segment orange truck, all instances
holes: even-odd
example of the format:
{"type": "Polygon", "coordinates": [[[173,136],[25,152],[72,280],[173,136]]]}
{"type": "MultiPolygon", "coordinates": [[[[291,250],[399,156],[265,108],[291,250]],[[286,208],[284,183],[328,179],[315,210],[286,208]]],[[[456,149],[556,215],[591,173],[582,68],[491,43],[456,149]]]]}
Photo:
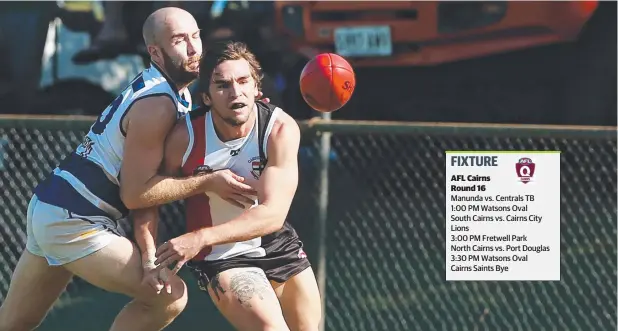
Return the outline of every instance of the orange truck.
{"type": "Polygon", "coordinates": [[[433,65],[556,43],[573,41],[598,7],[598,1],[553,1],[539,2],[517,1],[481,1],[477,2],[457,1],[307,1],[274,1],[277,31],[284,35],[292,50],[308,57],[323,52],[332,52],[345,56],[354,67],[415,66],[433,65]]]}

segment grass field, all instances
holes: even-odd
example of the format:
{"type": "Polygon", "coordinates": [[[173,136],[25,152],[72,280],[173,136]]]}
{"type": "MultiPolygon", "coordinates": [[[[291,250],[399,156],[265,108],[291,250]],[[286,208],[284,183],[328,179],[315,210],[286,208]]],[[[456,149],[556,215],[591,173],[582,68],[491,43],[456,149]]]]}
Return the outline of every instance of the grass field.
{"type": "MultiPolygon", "coordinates": [[[[65,296],[59,301],[38,330],[43,331],[108,331],[116,315],[129,300],[126,296],[107,292],[81,282],[79,295],[65,296]]],[[[179,273],[187,283],[189,290],[189,304],[183,313],[165,330],[176,331],[230,331],[234,330],[218,312],[207,294],[199,290],[192,275],[187,270],[183,270],[179,273]]]]}

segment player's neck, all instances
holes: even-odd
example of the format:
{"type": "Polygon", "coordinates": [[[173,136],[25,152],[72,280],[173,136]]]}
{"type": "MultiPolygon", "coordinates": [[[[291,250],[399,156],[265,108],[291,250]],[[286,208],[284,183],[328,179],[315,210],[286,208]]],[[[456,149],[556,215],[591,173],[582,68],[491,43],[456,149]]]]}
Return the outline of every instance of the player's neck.
{"type": "Polygon", "coordinates": [[[177,90],[180,95],[182,95],[186,90],[191,83],[186,83],[188,84],[175,84],[177,90]]]}
{"type": "Polygon", "coordinates": [[[246,137],[252,130],[255,123],[255,119],[256,113],[255,108],[250,114],[247,121],[244,124],[237,126],[232,125],[219,116],[213,113],[211,117],[215,131],[219,139],[223,142],[229,141],[246,137]]]}
{"type": "Polygon", "coordinates": [[[164,66],[160,65],[160,64],[153,60],[151,60],[151,64],[152,63],[156,66],[157,70],[162,73],[168,82],[169,83],[173,85],[181,96],[184,92],[193,81],[184,83],[179,83],[172,79],[172,77],[167,71],[164,66]]]}
{"type": "MultiPolygon", "coordinates": [[[[176,89],[178,92],[178,93],[182,95],[193,81],[184,83],[179,83],[175,81],[174,80],[173,84],[176,89]]],[[[170,75],[166,73],[166,75],[167,75],[169,76],[170,75]]]]}

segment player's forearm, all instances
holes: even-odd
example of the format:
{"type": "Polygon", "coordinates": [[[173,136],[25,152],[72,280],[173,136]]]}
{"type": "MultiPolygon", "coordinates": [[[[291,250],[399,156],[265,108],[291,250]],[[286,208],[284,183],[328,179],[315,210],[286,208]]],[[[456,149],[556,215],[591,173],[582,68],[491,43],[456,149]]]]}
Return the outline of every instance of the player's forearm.
{"type": "Polygon", "coordinates": [[[246,211],[238,217],[219,225],[199,230],[202,241],[204,247],[209,246],[244,241],[267,235],[277,231],[282,227],[285,220],[286,214],[274,210],[274,208],[262,205],[259,205],[246,211]]]}
{"type": "Polygon", "coordinates": [[[182,178],[178,178],[162,176],[157,175],[152,178],[139,189],[132,192],[124,192],[122,198],[126,207],[130,209],[140,209],[168,203],[175,201],[182,200],[194,195],[205,192],[210,175],[206,174],[182,178]]]}
{"type": "Polygon", "coordinates": [[[152,207],[152,208],[140,210],[132,211],[132,216],[134,227],[134,237],[137,245],[141,252],[142,264],[145,267],[154,267],[155,255],[157,247],[156,246],[156,242],[158,227],[158,207],[152,207]]]}

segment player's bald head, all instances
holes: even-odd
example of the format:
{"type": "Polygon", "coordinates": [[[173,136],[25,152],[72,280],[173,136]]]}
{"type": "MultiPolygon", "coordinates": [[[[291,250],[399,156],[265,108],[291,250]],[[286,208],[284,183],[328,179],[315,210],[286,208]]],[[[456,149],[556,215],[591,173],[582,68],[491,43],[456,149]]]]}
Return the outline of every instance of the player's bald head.
{"type": "Polygon", "coordinates": [[[143,27],[143,36],[151,61],[155,64],[179,86],[185,86],[195,79],[198,75],[199,71],[199,60],[202,54],[202,44],[200,36],[200,30],[195,20],[191,14],[183,9],[172,7],[166,7],[153,12],[145,21],[143,27]]]}
{"type": "Polygon", "coordinates": [[[182,9],[174,7],[164,7],[153,12],[145,21],[143,27],[143,37],[146,45],[155,45],[159,43],[162,37],[175,28],[182,22],[189,22],[194,23],[195,21],[194,17],[188,12],[182,9]]]}

